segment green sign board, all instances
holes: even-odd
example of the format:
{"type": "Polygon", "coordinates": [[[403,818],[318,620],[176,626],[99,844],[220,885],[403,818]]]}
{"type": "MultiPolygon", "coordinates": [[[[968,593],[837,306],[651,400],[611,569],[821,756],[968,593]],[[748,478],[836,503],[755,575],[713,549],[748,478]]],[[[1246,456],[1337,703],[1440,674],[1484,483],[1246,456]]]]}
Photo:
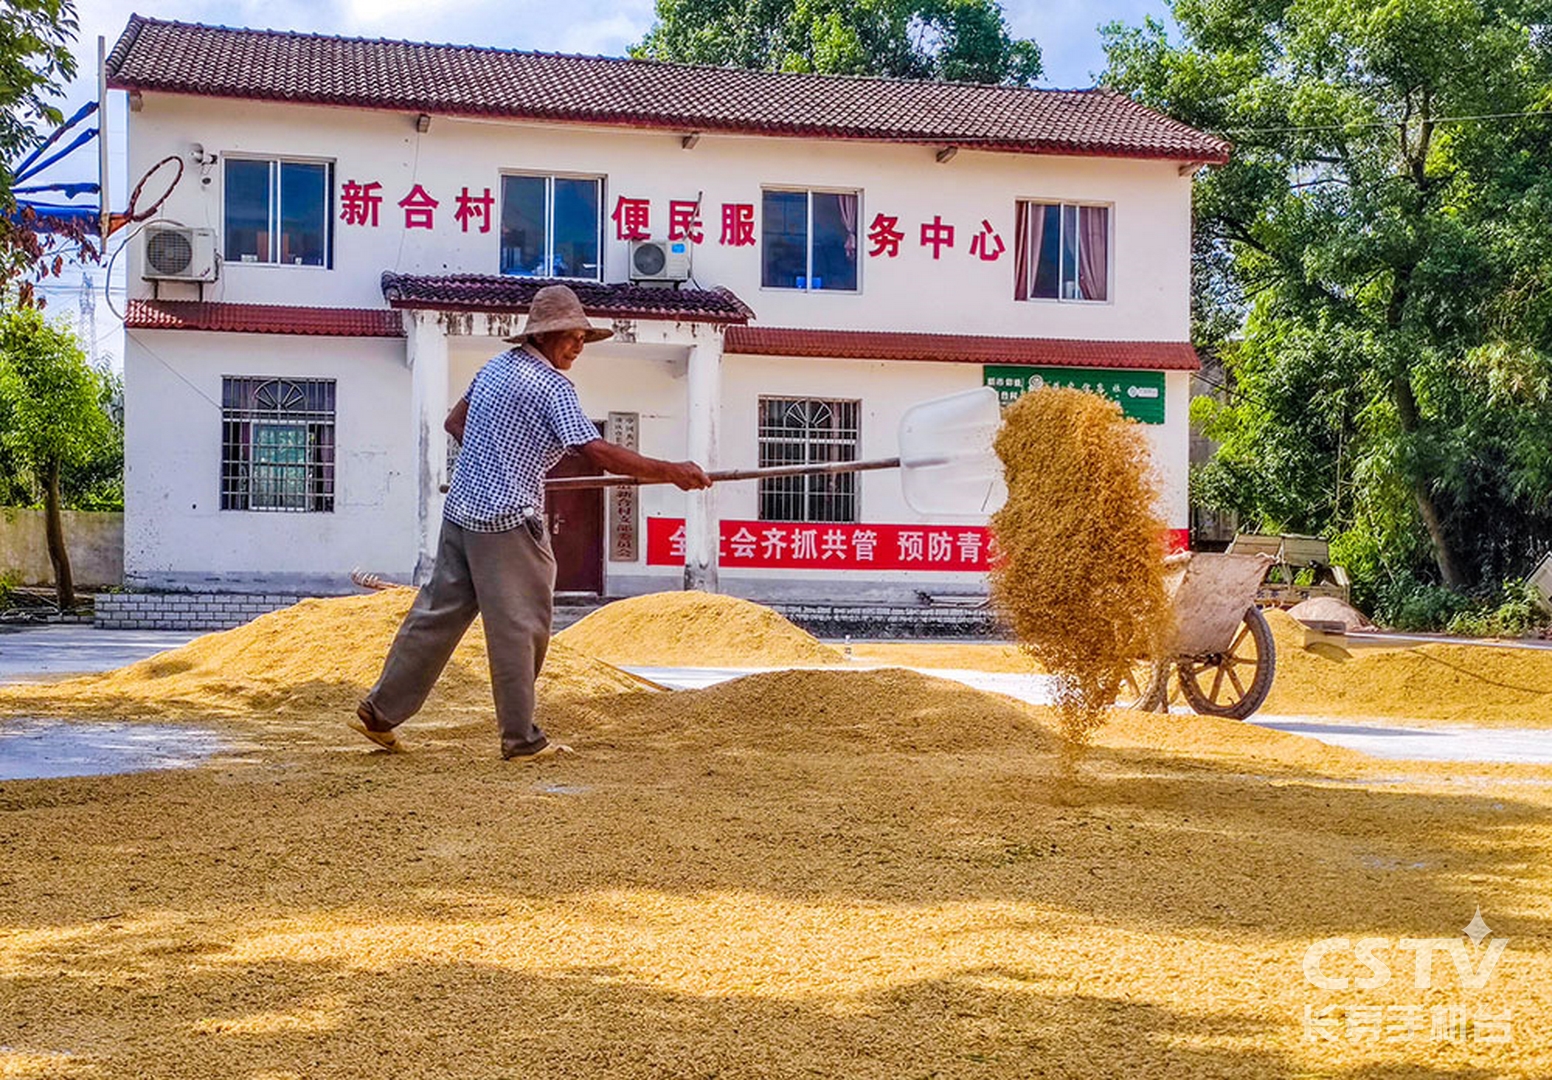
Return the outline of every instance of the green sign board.
{"type": "Polygon", "coordinates": [[[1038,367],[1007,365],[984,365],[983,384],[995,388],[1003,405],[1010,404],[1026,392],[1048,385],[1074,388],[1099,394],[1119,403],[1125,415],[1142,423],[1163,424],[1165,417],[1165,380],[1163,372],[1059,367],[1038,367]]]}

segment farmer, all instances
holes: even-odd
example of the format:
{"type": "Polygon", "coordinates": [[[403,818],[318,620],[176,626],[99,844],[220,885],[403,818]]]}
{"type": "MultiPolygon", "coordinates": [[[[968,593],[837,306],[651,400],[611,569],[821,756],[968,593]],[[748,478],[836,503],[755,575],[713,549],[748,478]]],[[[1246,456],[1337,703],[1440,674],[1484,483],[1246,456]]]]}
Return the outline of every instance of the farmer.
{"type": "Polygon", "coordinates": [[[536,292],[522,336],[507,340],[519,346],[488,360],[447,418],[445,428],[462,445],[446,499],[435,567],[397,633],[378,681],[359,706],[351,727],[387,750],[402,750],[393,728],[419,710],[476,613],[483,616],[503,758],[532,760],[571,752],[569,747],[550,741],[535,723],[535,685],[550,639],[556,565],[543,511],[543,478],[568,450],[574,450],[598,470],[673,483],[684,491],[706,488],[711,482],[699,464],[651,459],[600,438],[566,375],[587,343],[607,339],[613,331],[592,326],[572,289],[554,284],[536,292]]]}

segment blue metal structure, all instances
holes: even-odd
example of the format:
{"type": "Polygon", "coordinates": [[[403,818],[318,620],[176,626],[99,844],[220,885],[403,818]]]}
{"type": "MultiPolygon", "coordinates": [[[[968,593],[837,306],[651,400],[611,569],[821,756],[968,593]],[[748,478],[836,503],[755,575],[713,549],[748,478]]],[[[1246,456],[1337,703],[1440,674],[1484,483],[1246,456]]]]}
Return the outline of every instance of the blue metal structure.
{"type": "Polygon", "coordinates": [[[25,184],[44,170],[101,135],[99,126],[82,130],[63,148],[43,156],[80,122],[98,111],[100,103],[93,101],[84,105],[37,147],[32,150],[12,169],[12,191],[17,206],[7,215],[13,220],[20,220],[29,210],[37,217],[33,226],[41,231],[51,231],[49,222],[69,220],[86,222],[91,232],[99,232],[102,210],[100,197],[97,205],[47,202],[18,196],[54,192],[66,199],[74,199],[84,195],[101,195],[100,183],[84,182],[25,184]]]}

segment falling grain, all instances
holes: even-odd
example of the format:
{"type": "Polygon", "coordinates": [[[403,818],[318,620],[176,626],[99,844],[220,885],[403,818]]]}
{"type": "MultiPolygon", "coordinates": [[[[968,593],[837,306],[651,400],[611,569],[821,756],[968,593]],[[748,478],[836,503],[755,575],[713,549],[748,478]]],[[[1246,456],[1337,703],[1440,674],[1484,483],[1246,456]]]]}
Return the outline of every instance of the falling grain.
{"type": "Polygon", "coordinates": [[[993,597],[1021,643],[1042,667],[1062,678],[1058,705],[1069,740],[1083,744],[1101,721],[1133,659],[1154,655],[1168,627],[1169,614],[1163,581],[1164,525],[1157,513],[1158,494],[1144,431],[1124,418],[1118,405],[1093,394],[1065,388],[1047,388],[1026,395],[1008,409],[995,446],[1005,470],[1010,499],[991,521],[999,551],[992,573],[993,597]]]}

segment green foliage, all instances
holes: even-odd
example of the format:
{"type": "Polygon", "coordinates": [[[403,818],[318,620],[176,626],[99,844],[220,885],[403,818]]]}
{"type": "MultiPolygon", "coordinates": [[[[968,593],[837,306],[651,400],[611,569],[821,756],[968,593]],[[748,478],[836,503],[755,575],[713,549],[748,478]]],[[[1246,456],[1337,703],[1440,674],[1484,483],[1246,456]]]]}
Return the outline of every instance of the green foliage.
{"type": "Polygon", "coordinates": [[[1479,608],[1457,614],[1448,623],[1449,632],[1469,636],[1508,638],[1525,637],[1547,626],[1552,620],[1539,606],[1536,592],[1528,582],[1515,580],[1504,583],[1501,594],[1479,608]]]}
{"type": "Polygon", "coordinates": [[[1012,38],[997,0],[656,0],[656,23],[632,53],[633,57],[765,70],[887,76],[966,82],[1029,84],[1042,73],[1040,51],[1034,40],[1012,38]]]}
{"type": "Polygon", "coordinates": [[[49,467],[57,461],[60,470],[63,505],[86,509],[118,509],[122,507],[122,427],[111,411],[123,394],[118,378],[90,367],[73,335],[30,308],[0,311],[0,464],[4,464],[4,494],[15,505],[35,505],[41,500],[49,467]]]}
{"type": "MultiPolygon", "coordinates": [[[[7,160],[34,141],[33,123],[59,124],[64,117],[47,99],[58,94],[58,85],[73,78],[77,67],[68,46],[79,31],[72,0],[0,0],[0,121],[0,160],[7,160]]],[[[9,189],[9,174],[5,174],[5,190],[9,189]]]]}
{"type": "Polygon", "coordinates": [[[1248,527],[1287,529],[1332,537],[1362,599],[1411,621],[1445,620],[1456,612],[1428,587],[1441,583],[1462,594],[1527,572],[1552,534],[1552,172],[1552,2],[1504,4],[1481,0],[1173,0],[1184,40],[1174,43],[1159,22],[1104,28],[1109,84],[1198,127],[1226,134],[1236,146],[1230,163],[1204,171],[1196,186],[1193,311],[1197,344],[1222,352],[1233,389],[1226,404],[1199,405],[1193,417],[1222,448],[1192,479],[1194,494],[1212,509],[1237,511],[1248,527]]]}
{"type": "Polygon", "coordinates": [[[1404,574],[1398,578],[1380,584],[1373,610],[1373,617],[1380,624],[1402,632],[1428,632],[1445,630],[1453,620],[1470,609],[1473,601],[1454,590],[1404,574]]]}

